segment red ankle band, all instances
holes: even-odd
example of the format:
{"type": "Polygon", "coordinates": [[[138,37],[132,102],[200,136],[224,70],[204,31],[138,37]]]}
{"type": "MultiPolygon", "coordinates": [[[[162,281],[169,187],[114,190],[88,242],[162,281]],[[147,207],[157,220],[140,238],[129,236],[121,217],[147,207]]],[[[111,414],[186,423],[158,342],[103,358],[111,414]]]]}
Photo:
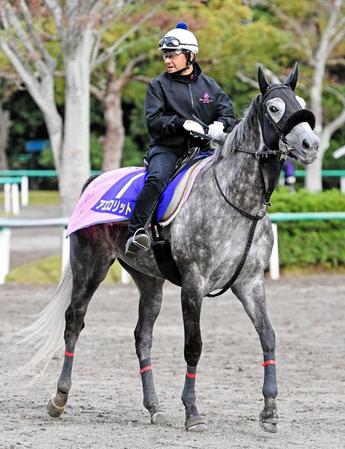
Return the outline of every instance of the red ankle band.
{"type": "Polygon", "coordinates": [[[194,379],[196,378],[196,374],[195,373],[191,373],[187,372],[186,375],[187,378],[194,379]]]}
{"type": "Polygon", "coordinates": [[[64,355],[67,357],[69,357],[73,358],[74,357],[74,353],[68,352],[69,351],[65,351],[64,355]]]}
{"type": "Polygon", "coordinates": [[[149,366],[144,367],[141,369],[140,370],[140,374],[142,374],[153,369],[152,365],[147,365],[149,366]]]}
{"type": "Polygon", "coordinates": [[[262,365],[263,367],[271,365],[276,365],[276,362],[273,358],[272,360],[268,360],[263,362],[262,365]]]}

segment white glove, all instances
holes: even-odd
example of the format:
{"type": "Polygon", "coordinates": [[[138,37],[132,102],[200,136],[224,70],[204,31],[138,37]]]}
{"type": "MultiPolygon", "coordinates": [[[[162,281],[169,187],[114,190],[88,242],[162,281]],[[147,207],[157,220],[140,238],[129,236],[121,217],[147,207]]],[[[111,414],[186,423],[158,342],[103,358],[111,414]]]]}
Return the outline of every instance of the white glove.
{"type": "Polygon", "coordinates": [[[197,122],[190,120],[186,120],[183,125],[183,128],[189,132],[195,132],[200,134],[204,134],[204,130],[202,126],[197,122]]]}
{"type": "Polygon", "coordinates": [[[224,133],[224,125],[222,122],[216,121],[215,120],[208,128],[208,136],[209,136],[214,139],[219,139],[223,137],[224,133]]]}

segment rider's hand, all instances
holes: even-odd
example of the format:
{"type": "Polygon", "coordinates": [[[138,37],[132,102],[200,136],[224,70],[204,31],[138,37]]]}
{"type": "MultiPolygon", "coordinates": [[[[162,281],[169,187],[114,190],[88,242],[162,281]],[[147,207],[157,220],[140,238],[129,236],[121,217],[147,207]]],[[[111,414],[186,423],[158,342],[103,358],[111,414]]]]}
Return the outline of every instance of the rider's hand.
{"type": "Polygon", "coordinates": [[[183,125],[183,128],[189,132],[195,132],[200,134],[204,134],[204,130],[202,126],[197,122],[190,120],[186,120],[183,125]]]}
{"type": "Polygon", "coordinates": [[[209,136],[214,139],[220,139],[224,137],[224,125],[222,122],[216,121],[215,120],[208,128],[208,136],[209,136]]]}

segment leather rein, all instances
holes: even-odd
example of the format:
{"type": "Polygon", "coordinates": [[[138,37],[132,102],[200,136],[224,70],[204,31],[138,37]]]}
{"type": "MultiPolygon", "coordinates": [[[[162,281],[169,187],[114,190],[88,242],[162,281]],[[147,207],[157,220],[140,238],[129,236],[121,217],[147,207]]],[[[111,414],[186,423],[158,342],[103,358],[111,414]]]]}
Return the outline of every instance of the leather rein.
{"type": "Polygon", "coordinates": [[[234,273],[228,282],[216,293],[210,293],[205,296],[213,298],[221,295],[231,288],[241,272],[248,256],[254,236],[257,224],[266,214],[266,207],[270,205],[269,201],[275,187],[282,167],[292,148],[289,148],[285,135],[279,125],[273,121],[266,111],[265,116],[272,129],[283,143],[278,150],[270,150],[265,146],[260,150],[255,153],[239,148],[235,151],[244,152],[252,155],[258,160],[260,171],[260,175],[264,193],[263,198],[263,205],[265,209],[254,215],[243,210],[227,198],[219,183],[216,172],[216,166],[217,158],[213,163],[212,167],[215,184],[223,199],[234,209],[240,214],[251,221],[250,229],[248,233],[247,240],[241,259],[234,273]],[[266,185],[264,173],[263,161],[266,161],[275,159],[278,163],[275,169],[274,176],[270,178],[268,186],[266,185]]]}

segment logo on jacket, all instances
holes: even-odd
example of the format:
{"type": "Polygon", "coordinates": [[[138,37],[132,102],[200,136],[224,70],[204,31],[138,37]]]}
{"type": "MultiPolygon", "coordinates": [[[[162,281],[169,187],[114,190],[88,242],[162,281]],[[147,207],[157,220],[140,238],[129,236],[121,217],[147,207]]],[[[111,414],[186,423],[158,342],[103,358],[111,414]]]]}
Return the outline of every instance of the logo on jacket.
{"type": "Polygon", "coordinates": [[[199,97],[199,101],[205,104],[208,104],[213,102],[213,100],[206,91],[200,99],[199,97]]]}

